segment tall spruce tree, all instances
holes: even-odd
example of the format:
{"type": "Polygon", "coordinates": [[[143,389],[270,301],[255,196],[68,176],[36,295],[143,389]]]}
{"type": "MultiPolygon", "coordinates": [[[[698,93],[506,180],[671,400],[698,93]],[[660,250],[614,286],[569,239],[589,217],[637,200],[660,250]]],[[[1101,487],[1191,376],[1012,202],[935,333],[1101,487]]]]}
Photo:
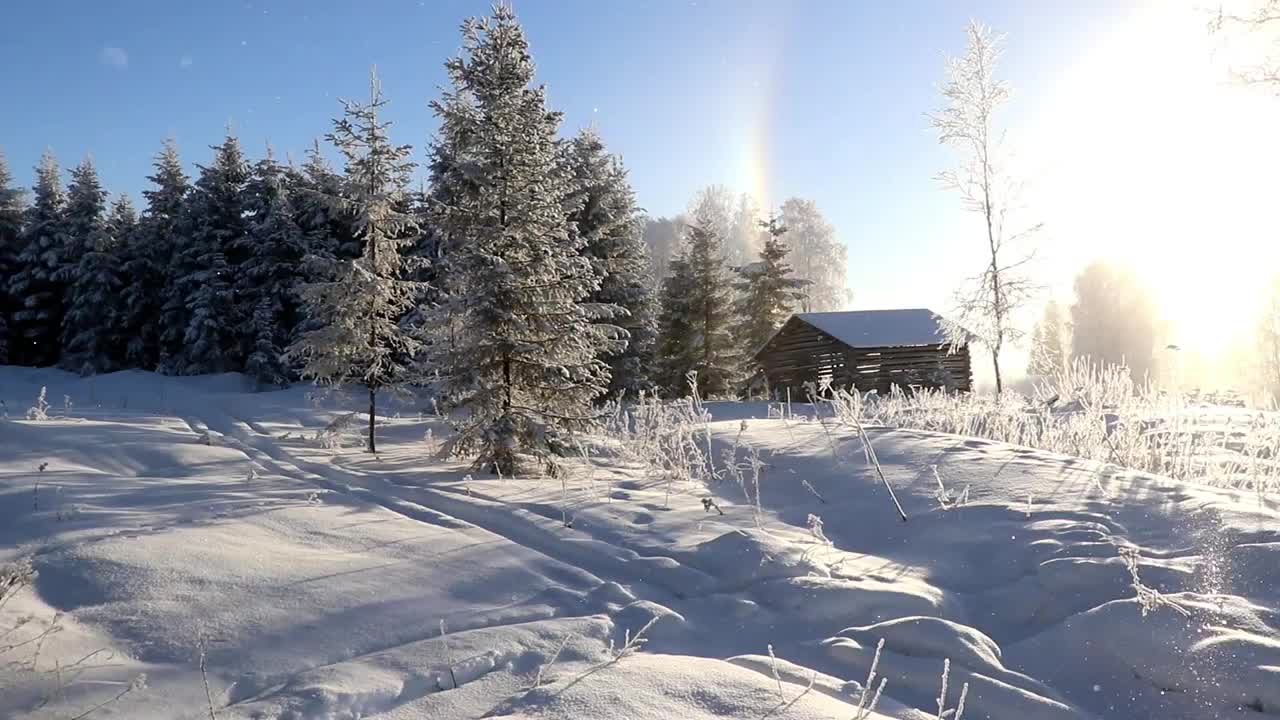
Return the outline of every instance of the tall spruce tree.
{"type": "Polygon", "coordinates": [[[240,351],[245,358],[245,371],[264,386],[281,386],[287,383],[290,374],[282,356],[284,349],[292,342],[299,315],[296,291],[302,282],[302,262],[307,250],[304,235],[297,225],[284,170],[268,148],[268,156],[254,165],[253,176],[248,185],[249,233],[244,237],[243,260],[237,271],[235,284],[237,309],[236,317],[243,319],[242,336],[247,345],[240,351]]]}
{"type": "Polygon", "coordinates": [[[301,290],[305,309],[319,327],[307,331],[288,349],[287,358],[302,362],[301,375],[328,384],[359,382],[367,386],[369,401],[368,452],[376,452],[375,426],[377,393],[407,381],[409,370],[402,360],[417,353],[421,342],[400,321],[421,292],[421,283],[404,279],[414,269],[403,253],[412,242],[416,230],[414,218],[395,209],[403,205],[413,164],[409,159],[410,147],[391,144],[388,133],[389,123],[379,118],[387,102],[373,73],[368,103],[344,102],[344,117],[337,120],[328,138],[346,157],[346,174],[339,195],[328,199],[354,219],[355,236],[363,243],[363,252],[358,259],[330,262],[333,280],[308,284],[301,290]]]}
{"type": "Polygon", "coordinates": [[[602,321],[615,312],[587,304],[600,283],[590,261],[582,252],[585,242],[569,221],[573,181],[558,156],[557,137],[561,114],[547,109],[544,87],[533,86],[534,66],[525,36],[510,6],[498,5],[490,18],[466,20],[463,27],[463,55],[445,65],[453,87],[433,106],[441,121],[438,152],[456,152],[445,174],[432,177],[438,191],[453,200],[437,220],[452,246],[449,264],[453,289],[445,304],[445,316],[456,320],[457,334],[437,357],[448,400],[467,409],[454,446],[458,452],[475,453],[477,466],[512,473],[521,454],[529,453],[550,463],[550,455],[567,450],[564,434],[590,425],[597,419],[591,403],[608,390],[610,369],[599,357],[623,349],[602,321]]]}
{"type": "Polygon", "coordinates": [[[126,343],[125,365],[151,371],[176,359],[185,331],[185,295],[179,295],[171,284],[175,250],[187,243],[184,233],[184,205],[190,189],[189,179],[183,169],[175,141],[166,139],[160,152],[155,156],[152,174],[147,177],[153,186],[142,192],[146,205],[138,230],[130,236],[124,249],[123,271],[127,280],[121,292],[121,322],[126,343]]]}
{"type": "Polygon", "coordinates": [[[120,249],[125,239],[113,231],[128,233],[136,221],[130,204],[114,209],[123,215],[112,219],[122,224],[120,228],[112,227],[107,216],[107,197],[91,159],[87,158],[72,171],[66,211],[66,226],[72,264],[67,265],[61,277],[66,284],[66,310],[61,333],[62,354],[59,364],[65,369],[85,375],[116,370],[122,357],[116,305],[121,285],[120,249]]]}
{"type": "Polygon", "coordinates": [[[214,147],[214,161],[208,166],[199,166],[200,175],[186,205],[186,221],[189,232],[187,243],[178,253],[175,282],[176,298],[185,298],[185,326],[175,369],[178,374],[190,375],[236,371],[243,369],[242,338],[245,318],[238,316],[234,293],[234,275],[244,258],[248,228],[245,212],[245,189],[251,171],[236,137],[228,135],[222,144],[214,147]]]}
{"type": "Polygon", "coordinates": [[[25,204],[23,192],[12,185],[13,179],[4,156],[0,152],[0,365],[12,362],[10,354],[11,345],[16,345],[17,340],[13,333],[12,315],[20,306],[10,294],[7,279],[15,277],[19,267],[20,241],[25,204]]]}
{"type": "Polygon", "coordinates": [[[811,282],[794,277],[787,259],[790,250],[784,239],[786,229],[777,216],[759,224],[767,234],[758,261],[737,269],[738,279],[735,284],[739,293],[737,312],[742,321],[740,336],[744,362],[744,370],[749,380],[756,379],[759,370],[752,358],[773,336],[800,305],[806,296],[805,290],[811,282]]]}
{"type": "Polygon", "coordinates": [[[666,275],[661,282],[657,323],[658,332],[656,348],[655,379],[662,390],[675,395],[681,395],[688,391],[686,376],[696,365],[696,348],[693,342],[694,330],[690,303],[695,283],[690,265],[682,251],[669,258],[666,275]]]}
{"type": "Polygon", "coordinates": [[[323,157],[318,139],[306,152],[306,159],[300,168],[287,169],[288,190],[296,224],[303,234],[309,253],[322,258],[353,259],[361,256],[362,248],[360,240],[353,234],[351,221],[341,204],[335,204],[334,199],[343,197],[343,179],[323,157]]]}
{"type": "Polygon", "coordinates": [[[26,209],[20,242],[19,269],[10,279],[9,290],[11,297],[22,306],[14,313],[13,322],[17,343],[10,348],[11,362],[35,366],[56,365],[60,354],[60,339],[64,308],[65,282],[59,278],[64,277],[68,256],[65,216],[66,195],[61,184],[60,169],[52,151],[46,151],[37,167],[32,206],[26,209]]]}
{"type": "Polygon", "coordinates": [[[613,323],[625,331],[625,347],[619,352],[604,356],[610,367],[610,395],[617,396],[648,390],[654,386],[649,375],[653,360],[656,331],[656,308],[650,264],[643,236],[644,219],[620,160],[608,152],[595,129],[584,129],[568,145],[568,160],[573,174],[575,189],[573,208],[570,218],[599,279],[599,288],[590,294],[589,300],[606,309],[618,308],[613,323]]]}
{"type": "Polygon", "coordinates": [[[125,366],[127,349],[125,319],[116,301],[126,283],[122,260],[122,251],[133,243],[139,229],[137,213],[129,197],[123,194],[111,204],[99,242],[87,249],[81,257],[75,280],[69,288],[68,321],[63,328],[78,327],[79,332],[73,335],[66,333],[64,367],[85,374],[101,373],[125,366]],[[76,361],[67,361],[66,354],[71,355],[76,361]]]}
{"type": "Polygon", "coordinates": [[[735,392],[740,370],[741,353],[735,341],[734,325],[738,322],[731,276],[724,259],[723,240],[713,218],[703,213],[686,226],[683,251],[671,262],[669,278],[664,282],[659,327],[661,341],[659,354],[663,359],[663,375],[668,391],[679,394],[687,391],[685,376],[696,371],[699,390],[704,396],[727,396],[735,392]]]}

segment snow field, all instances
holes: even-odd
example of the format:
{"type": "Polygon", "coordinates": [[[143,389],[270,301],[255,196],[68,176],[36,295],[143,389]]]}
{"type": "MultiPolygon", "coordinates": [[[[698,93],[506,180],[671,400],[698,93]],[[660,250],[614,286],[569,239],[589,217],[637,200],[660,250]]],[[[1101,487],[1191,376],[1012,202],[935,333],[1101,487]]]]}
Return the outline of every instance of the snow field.
{"type": "Polygon", "coordinates": [[[865,459],[856,433],[827,421],[767,419],[765,405],[711,403],[709,429],[715,463],[756,450],[763,460],[757,497],[751,477],[667,481],[617,437],[584,439],[589,457],[568,460],[560,478],[492,478],[430,453],[449,429],[407,401],[384,420],[379,455],[322,448],[311,438],[345,407],[341,398],[309,400],[307,388],[260,394],[244,392],[238,376],[176,379],[131,372],[84,380],[53,371],[3,368],[0,389],[10,420],[0,423],[0,562],[30,555],[39,575],[33,588],[0,611],[0,633],[22,615],[34,618],[21,632],[59,622],[34,664],[27,647],[0,657],[0,716],[71,717],[146,672],[149,684],[94,715],[137,718],[207,717],[197,649],[204,648],[218,718],[570,718],[853,717],[878,641],[885,640],[877,673],[887,681],[879,717],[934,717],[944,659],[950,661],[948,709],[968,683],[964,718],[1197,718],[1280,714],[1280,587],[1276,505],[1252,492],[1192,486],[1021,447],[920,431],[871,430],[877,454],[910,519],[903,524],[865,459]],[[100,650],[110,651],[42,708],[55,660],[100,650]],[[1143,613],[1121,548],[1137,550],[1139,581],[1174,602],[1143,613]],[[941,511],[933,467],[949,490],[969,487],[968,503],[941,511]],[[51,420],[16,420],[47,385],[51,420]],[[640,644],[619,658],[630,636],[648,625],[640,644]],[[824,542],[809,529],[811,514],[821,517],[824,542]],[[40,507],[33,510],[33,476],[41,476],[40,507]]]}

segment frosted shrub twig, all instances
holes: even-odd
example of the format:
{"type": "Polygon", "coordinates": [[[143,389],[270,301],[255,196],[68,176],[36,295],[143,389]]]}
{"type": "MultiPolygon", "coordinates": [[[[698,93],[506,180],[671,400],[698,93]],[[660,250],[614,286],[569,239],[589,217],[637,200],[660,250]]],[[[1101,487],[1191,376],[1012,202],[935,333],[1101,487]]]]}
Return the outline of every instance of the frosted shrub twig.
{"type": "Polygon", "coordinates": [[[563,693],[589,676],[616,663],[640,650],[648,640],[644,635],[662,616],[657,614],[633,635],[628,628],[624,635],[624,645],[620,648],[615,648],[615,643],[611,637],[609,645],[609,659],[592,666],[569,682],[559,691],[563,693]]]}
{"type": "Polygon", "coordinates": [[[48,412],[50,405],[47,399],[47,388],[43,385],[34,405],[26,412],[26,419],[34,421],[45,421],[49,419],[48,412]]]}
{"type": "Polygon", "coordinates": [[[861,692],[852,720],[867,720],[876,709],[888,679],[881,678],[878,687],[875,683],[882,651],[886,641],[882,637],[878,642],[871,666],[861,692]]]}
{"type": "Polygon", "coordinates": [[[819,544],[832,547],[833,543],[825,534],[821,517],[815,514],[811,513],[807,515],[807,527],[810,534],[819,544]]]}
{"type": "Polygon", "coordinates": [[[952,497],[950,492],[943,483],[935,465],[929,465],[939,489],[935,492],[935,498],[938,502],[941,509],[945,511],[955,509],[968,503],[969,487],[967,484],[958,497],[952,497]]]}
{"type": "Polygon", "coordinates": [[[534,686],[535,689],[541,686],[543,679],[544,672],[553,666],[569,641],[573,637],[573,633],[567,633],[557,647],[553,654],[548,661],[540,666],[536,675],[534,686]]]}
{"type": "Polygon", "coordinates": [[[946,709],[946,697],[948,689],[950,666],[950,659],[944,659],[944,666],[941,679],[941,689],[939,697],[937,698],[938,710],[935,720],[961,720],[963,715],[969,687],[967,681],[963,686],[958,701],[957,707],[953,709],[946,709]]]}
{"type": "Polygon", "coordinates": [[[817,678],[817,670],[812,670],[807,686],[791,700],[786,699],[782,680],[777,665],[777,659],[770,643],[767,647],[771,672],[777,686],[778,703],[761,716],[761,720],[768,718],[776,714],[784,713],[812,691],[817,678]]]}
{"type": "Polygon", "coordinates": [[[1141,615],[1144,617],[1161,607],[1167,607],[1186,617],[1190,617],[1190,612],[1155,589],[1144,585],[1141,581],[1139,575],[1139,552],[1136,548],[1129,546],[1119,548],[1119,552],[1131,576],[1131,584],[1134,590],[1141,609],[1141,615]]]}

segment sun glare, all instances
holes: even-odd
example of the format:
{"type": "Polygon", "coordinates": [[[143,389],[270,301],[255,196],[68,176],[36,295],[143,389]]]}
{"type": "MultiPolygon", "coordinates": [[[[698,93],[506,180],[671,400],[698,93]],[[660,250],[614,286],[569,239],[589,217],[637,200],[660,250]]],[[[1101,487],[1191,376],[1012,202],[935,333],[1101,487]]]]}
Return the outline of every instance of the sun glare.
{"type": "MultiPolygon", "coordinates": [[[[1155,1],[1099,34],[1097,47],[1064,75],[1041,109],[1031,136],[1018,141],[1018,148],[1040,148],[1031,160],[1036,187],[1032,206],[1045,216],[1053,273],[1070,273],[1096,257],[1128,265],[1148,284],[1170,328],[1170,340],[1207,356],[1221,354],[1250,326],[1262,304],[1262,291],[1280,256],[1274,224],[1276,169],[1280,162],[1280,106],[1269,95],[1231,82],[1230,63],[1207,28],[1207,10],[1155,1]]],[[[1049,278],[1064,295],[1070,291],[1070,275],[1049,278]]]]}

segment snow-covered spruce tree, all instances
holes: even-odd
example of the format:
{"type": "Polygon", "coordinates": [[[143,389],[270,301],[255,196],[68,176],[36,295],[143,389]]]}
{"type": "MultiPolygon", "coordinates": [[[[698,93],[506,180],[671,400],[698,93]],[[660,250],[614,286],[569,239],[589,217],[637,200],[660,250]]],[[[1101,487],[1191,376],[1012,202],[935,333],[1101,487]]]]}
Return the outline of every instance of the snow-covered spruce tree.
{"type": "Polygon", "coordinates": [[[694,333],[693,320],[689,303],[693,294],[695,282],[690,265],[681,251],[668,260],[667,274],[662,280],[659,300],[658,329],[654,378],[659,387],[667,393],[679,395],[687,391],[686,373],[696,365],[696,346],[693,340],[694,333]]]}
{"type": "Polygon", "coordinates": [[[343,179],[324,158],[318,140],[306,151],[306,159],[300,168],[287,168],[288,190],[296,224],[303,234],[309,255],[338,259],[353,259],[361,256],[362,248],[360,240],[353,234],[351,219],[344,214],[343,208],[334,204],[333,199],[343,197],[343,179]]]}
{"type": "Polygon", "coordinates": [[[10,352],[11,343],[17,344],[13,333],[12,316],[19,306],[10,293],[5,279],[14,277],[19,267],[18,260],[20,254],[19,241],[21,236],[23,212],[25,207],[23,191],[12,185],[13,179],[4,156],[0,152],[0,365],[11,363],[10,352]]]}
{"type": "Polygon", "coordinates": [[[120,296],[120,319],[126,344],[125,366],[152,370],[174,358],[181,348],[181,340],[185,333],[185,298],[169,294],[175,250],[187,242],[183,236],[184,206],[190,187],[174,141],[168,138],[154,160],[153,172],[148,178],[153,187],[142,191],[146,206],[137,232],[130,237],[124,249],[123,273],[126,280],[120,296]],[[161,333],[168,326],[171,332],[161,333]]]}
{"type": "MultiPolygon", "coordinates": [[[[121,285],[120,248],[124,239],[114,234],[108,223],[106,201],[107,197],[91,159],[87,158],[71,172],[66,213],[66,225],[70,259],[76,263],[67,265],[60,279],[66,283],[65,314],[61,333],[62,355],[59,363],[62,368],[85,375],[117,370],[122,356],[116,305],[121,285]]],[[[127,204],[118,210],[123,216],[116,218],[121,224],[120,232],[129,233],[136,220],[132,207],[127,204]]]]}
{"type": "Polygon", "coordinates": [[[736,269],[738,277],[735,285],[739,292],[737,311],[742,321],[740,334],[746,380],[751,381],[757,377],[759,370],[752,358],[782,326],[805,298],[805,289],[810,285],[809,281],[796,278],[787,260],[789,250],[784,237],[786,230],[777,216],[760,223],[767,235],[758,261],[736,269]]]}
{"type": "Polygon", "coordinates": [[[245,318],[237,316],[234,298],[234,276],[243,257],[248,225],[245,209],[246,187],[251,172],[236,137],[228,135],[222,144],[214,147],[214,159],[210,166],[200,166],[200,175],[186,205],[187,243],[177,252],[172,302],[185,298],[185,328],[182,333],[181,349],[171,370],[183,375],[191,375],[237,371],[243,369],[242,336],[245,318]]]}
{"type": "Polygon", "coordinates": [[[59,166],[51,151],[46,151],[37,167],[32,204],[26,211],[20,241],[19,269],[9,280],[9,295],[22,305],[13,315],[13,331],[18,341],[10,347],[11,363],[35,366],[49,366],[57,363],[60,353],[60,338],[64,307],[65,284],[61,279],[68,261],[65,215],[66,196],[61,183],[59,166]]]}
{"type": "Polygon", "coordinates": [[[599,278],[599,287],[588,299],[604,308],[618,308],[613,323],[625,331],[626,349],[604,358],[610,365],[610,395],[618,396],[652,389],[653,383],[649,376],[652,365],[656,332],[656,301],[647,250],[642,237],[643,219],[620,159],[609,154],[595,129],[585,129],[566,145],[575,187],[573,210],[570,219],[584,244],[583,251],[590,260],[599,278]]]}
{"type": "MultiPolygon", "coordinates": [[[[126,283],[121,255],[122,251],[133,243],[139,227],[136,211],[128,195],[122,195],[113,202],[95,241],[81,246],[78,267],[68,288],[67,315],[64,325],[64,344],[63,367],[85,375],[110,371],[124,366],[126,350],[124,316],[116,301],[126,283]]],[[[73,192],[70,207],[76,205],[73,192]]]]}
{"type": "MultiPolygon", "coordinates": [[[[453,263],[459,247],[471,225],[465,222],[455,229],[452,224],[463,204],[481,193],[483,179],[473,170],[479,165],[471,159],[476,150],[469,125],[464,123],[442,123],[428,149],[430,182],[420,194],[420,212],[423,219],[423,230],[412,252],[415,256],[429,260],[424,270],[428,284],[418,311],[429,313],[432,332],[424,335],[428,357],[435,358],[436,372],[440,371],[441,360],[451,358],[462,318],[462,306],[447,299],[462,295],[465,285],[463,273],[454,270],[453,263]]],[[[447,395],[449,388],[442,384],[436,389],[447,395]]]]}
{"type": "Polygon", "coordinates": [[[301,375],[327,384],[364,383],[369,399],[368,452],[376,452],[376,403],[378,391],[393,388],[410,379],[402,358],[414,356],[421,346],[414,332],[400,322],[422,291],[421,282],[403,279],[415,268],[403,254],[416,232],[414,218],[395,209],[403,205],[413,164],[409,161],[410,147],[391,144],[388,133],[390,123],[380,120],[380,113],[388,101],[382,95],[376,74],[371,74],[370,98],[367,103],[343,101],[344,114],[327,137],[346,157],[346,172],[339,195],[328,197],[335,207],[354,219],[355,236],[363,243],[363,254],[354,260],[329,261],[332,280],[307,284],[301,290],[304,311],[318,326],[305,332],[288,348],[286,359],[301,362],[301,375]]]}
{"type": "Polygon", "coordinates": [[[736,392],[741,354],[735,339],[735,327],[739,320],[736,311],[732,277],[724,261],[722,236],[714,228],[714,218],[700,214],[686,226],[683,251],[671,262],[669,278],[664,283],[659,327],[660,337],[659,355],[664,363],[663,373],[667,389],[674,393],[686,392],[685,375],[692,371],[697,373],[699,390],[706,396],[726,396],[736,392]]]}
{"type": "Polygon", "coordinates": [[[557,132],[561,115],[547,108],[544,87],[532,86],[534,66],[524,34],[510,6],[498,5],[490,18],[466,20],[463,27],[463,55],[445,65],[453,87],[433,106],[441,121],[438,152],[457,152],[457,159],[441,164],[448,171],[432,178],[434,186],[454,185],[440,194],[452,198],[453,206],[442,209],[435,221],[454,249],[449,252],[450,292],[441,314],[455,321],[452,342],[433,345],[448,401],[465,409],[454,446],[456,452],[475,454],[477,466],[511,474],[523,452],[550,462],[550,455],[569,450],[562,434],[591,426],[598,419],[591,403],[608,390],[610,369],[600,358],[623,349],[590,297],[598,288],[598,278],[568,215],[572,199],[572,179],[558,156],[557,132]]]}
{"type": "Polygon", "coordinates": [[[254,165],[253,175],[248,184],[246,207],[249,213],[249,230],[238,249],[244,259],[237,268],[234,286],[237,318],[242,319],[241,336],[246,345],[240,350],[245,359],[245,372],[256,379],[259,385],[279,387],[287,384],[291,373],[282,357],[283,350],[292,342],[298,322],[297,288],[302,284],[302,261],[306,254],[306,241],[294,218],[294,212],[284,170],[268,148],[267,156],[254,165]]]}

